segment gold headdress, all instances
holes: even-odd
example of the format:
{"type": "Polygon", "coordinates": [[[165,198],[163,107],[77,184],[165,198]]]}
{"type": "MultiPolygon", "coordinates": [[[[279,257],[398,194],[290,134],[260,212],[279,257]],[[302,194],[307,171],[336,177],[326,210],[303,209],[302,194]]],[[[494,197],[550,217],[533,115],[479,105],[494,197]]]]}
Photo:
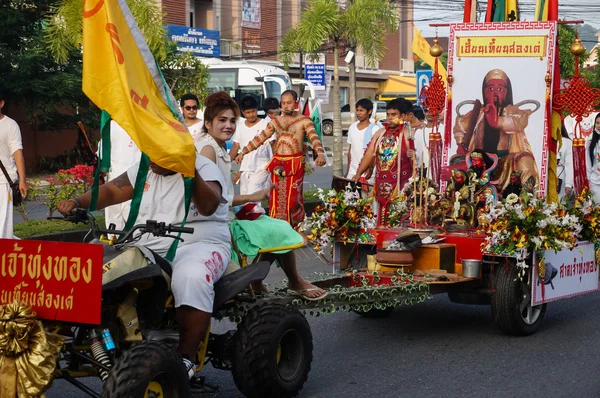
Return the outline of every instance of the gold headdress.
{"type": "Polygon", "coordinates": [[[491,80],[501,80],[507,83],[509,82],[509,78],[505,72],[499,69],[492,69],[485,75],[484,80],[484,85],[488,83],[491,80]]]}
{"type": "Polygon", "coordinates": [[[472,152],[471,154],[471,158],[478,158],[483,160],[483,154],[479,152],[472,152]]]}

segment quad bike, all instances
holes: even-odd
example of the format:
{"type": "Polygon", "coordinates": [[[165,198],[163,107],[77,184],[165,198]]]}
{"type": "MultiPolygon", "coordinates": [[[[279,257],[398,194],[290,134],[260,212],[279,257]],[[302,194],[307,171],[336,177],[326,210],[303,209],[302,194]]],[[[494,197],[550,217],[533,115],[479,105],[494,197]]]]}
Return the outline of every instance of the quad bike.
{"type": "MultiPolygon", "coordinates": [[[[91,214],[82,209],[75,209],[66,219],[75,222],[85,222],[90,224],[93,237],[91,244],[104,244],[101,324],[96,326],[43,321],[45,327],[65,337],[65,344],[58,361],[56,376],[69,382],[90,396],[111,398],[136,397],[175,398],[188,397],[192,388],[212,388],[197,377],[190,383],[181,358],[175,351],[178,335],[173,298],[170,289],[171,263],[146,248],[133,245],[142,233],[177,239],[176,233],[192,233],[193,229],[151,221],[135,226],[128,232],[99,228],[91,214]],[[99,377],[103,383],[103,391],[101,395],[76,379],[90,376],[99,377]],[[112,241],[103,238],[107,233],[120,237],[112,241]]],[[[226,274],[214,285],[215,294],[213,318],[223,318],[228,310],[237,305],[243,305],[246,309],[237,330],[218,335],[207,332],[198,351],[198,371],[209,362],[216,368],[231,371],[237,387],[245,395],[251,397],[285,397],[297,395],[307,379],[312,359],[312,334],[308,323],[301,313],[277,302],[256,300],[249,287],[251,282],[265,279],[271,263],[255,259],[253,263],[226,274]]],[[[245,266],[245,258],[240,262],[245,266]]]]}

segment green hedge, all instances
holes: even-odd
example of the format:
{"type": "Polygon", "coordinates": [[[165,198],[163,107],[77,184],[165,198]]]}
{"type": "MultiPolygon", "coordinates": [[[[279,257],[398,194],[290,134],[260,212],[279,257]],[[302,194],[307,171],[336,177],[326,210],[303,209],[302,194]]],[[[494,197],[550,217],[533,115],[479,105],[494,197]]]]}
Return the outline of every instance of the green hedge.
{"type": "MultiPolygon", "coordinates": [[[[20,238],[28,238],[33,236],[49,234],[60,232],[89,229],[89,226],[85,224],[74,224],[70,222],[58,220],[35,220],[24,223],[16,224],[14,226],[14,235],[20,238]]],[[[105,219],[103,214],[95,217],[99,225],[104,229],[105,219]]]]}

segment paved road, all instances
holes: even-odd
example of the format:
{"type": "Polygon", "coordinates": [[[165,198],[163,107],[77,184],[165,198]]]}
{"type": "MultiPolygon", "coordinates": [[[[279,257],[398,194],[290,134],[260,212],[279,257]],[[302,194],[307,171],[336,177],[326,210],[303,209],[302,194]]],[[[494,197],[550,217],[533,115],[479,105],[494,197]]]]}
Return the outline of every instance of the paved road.
{"type": "MultiPolygon", "coordinates": [[[[600,396],[600,380],[597,369],[600,356],[600,292],[550,304],[542,330],[530,337],[518,338],[504,335],[495,328],[488,306],[469,306],[450,303],[444,294],[416,306],[399,308],[387,319],[366,319],[351,313],[340,313],[318,318],[309,318],[314,340],[314,357],[309,379],[300,396],[316,398],[379,397],[458,397],[542,397],[546,398],[563,397],[575,398],[600,396]]],[[[205,372],[208,381],[221,385],[221,392],[214,397],[240,397],[229,373],[213,369],[209,366],[205,372]]],[[[325,264],[316,259],[307,248],[298,254],[302,271],[306,275],[330,270],[325,264]]],[[[62,381],[57,381],[47,398],[75,398],[83,395],[62,381]]],[[[268,278],[271,282],[281,280],[281,271],[274,268],[268,278]]],[[[87,381],[91,385],[100,388],[98,381],[87,381]]]]}

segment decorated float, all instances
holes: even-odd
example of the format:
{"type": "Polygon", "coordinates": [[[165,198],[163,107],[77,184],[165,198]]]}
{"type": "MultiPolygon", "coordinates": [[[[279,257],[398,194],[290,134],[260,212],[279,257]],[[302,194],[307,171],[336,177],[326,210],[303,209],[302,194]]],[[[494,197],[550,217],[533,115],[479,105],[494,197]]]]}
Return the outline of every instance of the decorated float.
{"type": "MultiPolygon", "coordinates": [[[[600,256],[600,209],[589,191],[585,167],[585,130],[581,124],[600,104],[600,94],[579,74],[579,57],[585,51],[577,38],[569,49],[575,57],[575,74],[561,85],[558,69],[557,21],[534,22],[466,23],[449,25],[448,76],[445,82],[439,72],[437,58],[443,53],[436,39],[429,53],[436,58],[433,78],[420,94],[421,103],[432,122],[428,151],[429,164],[420,163],[413,157],[413,173],[407,184],[376,178],[373,192],[363,192],[351,181],[345,181],[345,189],[320,193],[323,204],[305,221],[309,239],[318,253],[332,259],[332,273],[384,280],[391,275],[411,275],[411,280],[428,285],[430,294],[447,293],[452,302],[491,305],[495,323],[502,330],[513,335],[530,335],[539,329],[549,302],[595,291],[600,289],[598,267],[600,256]],[[560,205],[557,194],[556,157],[565,116],[572,125],[575,197],[566,206],[560,205]]],[[[401,161],[398,149],[375,147],[376,156],[385,157],[386,168],[395,156],[401,161]]],[[[405,115],[403,134],[414,140],[409,115],[405,115]]]]}
{"type": "MultiPolygon", "coordinates": [[[[303,246],[257,250],[255,261],[247,266],[242,255],[242,269],[226,274],[215,286],[215,317],[229,317],[238,323],[238,330],[218,335],[207,333],[198,351],[199,368],[210,361],[215,368],[230,370],[239,389],[247,396],[295,396],[306,381],[312,357],[312,335],[303,314],[319,315],[346,309],[365,316],[387,316],[396,306],[418,304],[433,294],[446,293],[453,302],[490,305],[498,328],[513,335],[529,335],[539,330],[548,302],[599,290],[598,245],[600,234],[600,209],[588,191],[585,168],[585,133],[580,124],[600,102],[600,96],[578,72],[578,57],[584,50],[577,39],[570,50],[576,56],[574,76],[560,87],[556,44],[557,22],[464,23],[450,25],[448,76],[445,81],[436,69],[442,50],[437,43],[430,50],[437,64],[431,83],[419,94],[433,125],[429,138],[429,164],[412,162],[412,176],[405,184],[376,184],[374,196],[362,191],[351,181],[338,180],[340,188],[319,194],[322,202],[305,221],[306,236],[318,254],[332,258],[332,271],[312,283],[329,291],[325,300],[307,301],[276,288],[268,295],[256,295],[247,284],[265,278],[271,264],[259,260],[269,252],[303,246]],[[572,127],[576,198],[566,208],[557,203],[556,156],[563,116],[568,116],[572,127]],[[286,327],[263,328],[264,324],[286,327]]],[[[95,375],[103,381],[104,396],[172,397],[189,395],[188,377],[172,347],[178,335],[170,287],[170,263],[129,245],[135,230],[160,235],[191,232],[187,229],[149,221],[121,233],[117,241],[96,240],[93,244],[0,240],[0,396],[40,396],[57,377],[63,378],[91,397],[101,395],[76,379],[95,375]]],[[[379,155],[392,165],[399,147],[390,144],[379,155]]],[[[408,120],[399,120],[403,131],[414,140],[408,120]]],[[[89,218],[94,236],[117,232],[98,229],[89,218]]],[[[87,215],[75,215],[74,221],[87,221],[87,215]]]]}

